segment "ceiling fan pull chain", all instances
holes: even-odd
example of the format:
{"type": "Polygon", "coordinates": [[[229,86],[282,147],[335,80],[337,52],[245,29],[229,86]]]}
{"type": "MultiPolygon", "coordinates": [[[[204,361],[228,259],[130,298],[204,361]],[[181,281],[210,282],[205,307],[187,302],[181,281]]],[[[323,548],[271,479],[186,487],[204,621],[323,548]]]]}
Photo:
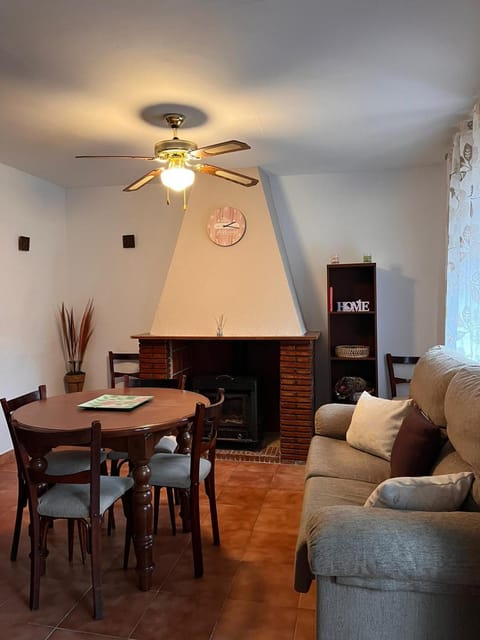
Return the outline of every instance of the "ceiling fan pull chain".
{"type": "Polygon", "coordinates": [[[166,204],[169,205],[170,205],[170,190],[167,186],[166,191],[166,204]]]}
{"type": "Polygon", "coordinates": [[[183,191],[183,211],[185,212],[187,209],[187,201],[186,194],[187,190],[185,188],[183,191]]]}

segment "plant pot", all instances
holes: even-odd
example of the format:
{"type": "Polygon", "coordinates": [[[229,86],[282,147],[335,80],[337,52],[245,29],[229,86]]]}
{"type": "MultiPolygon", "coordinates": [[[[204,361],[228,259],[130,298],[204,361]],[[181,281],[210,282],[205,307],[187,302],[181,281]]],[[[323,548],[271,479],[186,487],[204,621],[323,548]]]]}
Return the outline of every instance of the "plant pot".
{"type": "Polygon", "coordinates": [[[84,383],[86,374],[83,372],[78,373],[65,373],[64,379],[65,389],[67,393],[78,392],[83,390],[84,383]]]}

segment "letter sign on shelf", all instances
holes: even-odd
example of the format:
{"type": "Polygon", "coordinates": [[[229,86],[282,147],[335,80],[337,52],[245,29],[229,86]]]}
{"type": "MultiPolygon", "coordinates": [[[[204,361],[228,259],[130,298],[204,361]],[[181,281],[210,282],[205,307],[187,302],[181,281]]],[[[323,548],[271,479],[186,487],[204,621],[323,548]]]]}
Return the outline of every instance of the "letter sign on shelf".
{"type": "Polygon", "coordinates": [[[369,307],[370,303],[369,301],[363,301],[359,299],[355,301],[345,301],[337,302],[337,312],[366,312],[370,311],[369,307]]]}

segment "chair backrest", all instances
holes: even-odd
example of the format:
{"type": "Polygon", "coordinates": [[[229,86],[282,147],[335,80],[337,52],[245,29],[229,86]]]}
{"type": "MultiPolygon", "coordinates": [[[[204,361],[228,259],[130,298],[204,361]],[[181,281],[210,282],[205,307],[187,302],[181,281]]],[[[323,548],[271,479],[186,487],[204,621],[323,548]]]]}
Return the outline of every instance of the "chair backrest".
{"type": "Polygon", "coordinates": [[[213,466],[215,461],[216,444],[218,425],[223,410],[224,396],[224,389],[219,387],[215,403],[208,406],[202,403],[197,403],[195,414],[192,424],[191,459],[190,477],[192,485],[199,483],[199,465],[200,457],[204,456],[208,458],[213,466]]]}
{"type": "Polygon", "coordinates": [[[409,384],[411,380],[411,373],[415,364],[419,361],[419,356],[395,356],[390,353],[385,354],[391,397],[393,398],[397,396],[397,384],[409,384]]]}
{"type": "Polygon", "coordinates": [[[16,397],[9,400],[3,398],[0,400],[11,439],[17,464],[18,473],[23,477],[22,465],[19,456],[19,452],[13,430],[11,416],[12,412],[21,407],[32,402],[42,399],[46,399],[47,395],[46,385],[40,385],[37,390],[16,397]]]}
{"type": "Polygon", "coordinates": [[[109,384],[111,388],[115,388],[116,380],[119,378],[123,378],[126,373],[138,373],[139,353],[123,353],[110,351],[108,352],[109,366],[109,384]],[[124,365],[127,364],[137,363],[136,371],[128,371],[124,365]]]}
{"type": "Polygon", "coordinates": [[[65,431],[35,432],[25,428],[13,419],[12,424],[12,430],[19,456],[23,474],[27,482],[30,508],[36,511],[39,494],[44,487],[50,484],[90,484],[90,515],[92,519],[100,517],[100,478],[101,456],[101,426],[99,421],[93,421],[91,427],[65,431]],[[46,455],[52,448],[65,447],[90,447],[90,468],[64,475],[49,475],[46,455]]]}
{"type": "Polygon", "coordinates": [[[141,378],[124,374],[124,388],[135,387],[149,387],[172,388],[183,390],[185,390],[186,380],[186,375],[182,375],[177,378],[141,378]]]}

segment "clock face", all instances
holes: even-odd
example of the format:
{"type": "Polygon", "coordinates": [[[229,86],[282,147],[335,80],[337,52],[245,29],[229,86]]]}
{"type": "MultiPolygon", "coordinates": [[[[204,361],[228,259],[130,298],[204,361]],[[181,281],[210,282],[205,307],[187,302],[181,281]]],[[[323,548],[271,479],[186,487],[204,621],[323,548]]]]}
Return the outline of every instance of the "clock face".
{"type": "Polygon", "coordinates": [[[207,229],[208,235],[211,241],[220,246],[228,247],[238,243],[242,238],[246,231],[246,220],[242,212],[235,208],[229,206],[225,206],[216,209],[209,217],[207,229]]]}

